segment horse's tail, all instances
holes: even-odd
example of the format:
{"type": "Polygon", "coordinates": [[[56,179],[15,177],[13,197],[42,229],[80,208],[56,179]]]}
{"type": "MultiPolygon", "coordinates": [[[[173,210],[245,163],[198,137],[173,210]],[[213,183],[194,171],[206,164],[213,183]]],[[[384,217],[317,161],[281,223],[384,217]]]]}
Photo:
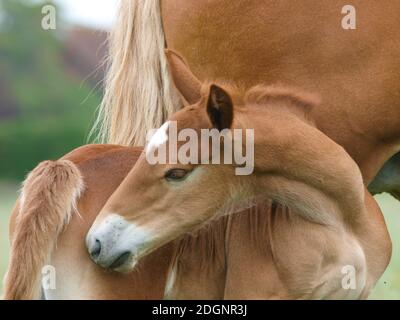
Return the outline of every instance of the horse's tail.
{"type": "Polygon", "coordinates": [[[83,180],[79,170],[73,162],[66,160],[46,161],[38,165],[28,176],[23,185],[20,199],[15,214],[12,227],[10,263],[4,281],[4,298],[8,300],[19,300],[38,299],[41,295],[41,282],[42,268],[50,262],[51,253],[55,247],[58,237],[64,226],[68,223],[72,213],[76,210],[76,204],[84,187],[83,180]]]}
{"type": "Polygon", "coordinates": [[[104,96],[92,133],[97,135],[99,142],[126,145],[144,145],[147,130],[160,126],[170,114],[176,111],[178,100],[170,79],[164,52],[165,46],[165,39],[162,24],[160,4],[160,0],[127,0],[121,2],[118,17],[109,41],[109,54],[108,73],[106,79],[104,96]]]}

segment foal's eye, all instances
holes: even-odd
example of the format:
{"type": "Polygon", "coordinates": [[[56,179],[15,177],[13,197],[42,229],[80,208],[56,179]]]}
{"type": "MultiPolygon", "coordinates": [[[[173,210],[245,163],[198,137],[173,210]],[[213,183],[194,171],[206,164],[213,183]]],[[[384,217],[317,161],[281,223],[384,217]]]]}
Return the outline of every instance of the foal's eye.
{"type": "Polygon", "coordinates": [[[168,170],[165,175],[165,178],[170,181],[179,181],[184,179],[189,172],[190,171],[188,171],[184,169],[170,169],[172,170],[168,170]]]}

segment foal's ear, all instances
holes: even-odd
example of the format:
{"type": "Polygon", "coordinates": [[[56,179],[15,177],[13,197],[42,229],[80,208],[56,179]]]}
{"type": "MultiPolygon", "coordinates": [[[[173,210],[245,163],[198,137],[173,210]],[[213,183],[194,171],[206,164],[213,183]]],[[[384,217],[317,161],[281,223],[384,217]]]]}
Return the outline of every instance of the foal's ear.
{"type": "Polygon", "coordinates": [[[220,130],[227,129],[231,128],[233,120],[233,105],[232,100],[229,94],[219,86],[213,84],[210,86],[210,90],[207,105],[207,112],[210,119],[214,127],[220,130]]]}
{"type": "Polygon", "coordinates": [[[172,78],[176,87],[185,100],[190,104],[195,104],[200,100],[201,96],[201,83],[191,71],[189,67],[184,58],[174,51],[166,48],[165,53],[167,57],[169,68],[172,78]]]}

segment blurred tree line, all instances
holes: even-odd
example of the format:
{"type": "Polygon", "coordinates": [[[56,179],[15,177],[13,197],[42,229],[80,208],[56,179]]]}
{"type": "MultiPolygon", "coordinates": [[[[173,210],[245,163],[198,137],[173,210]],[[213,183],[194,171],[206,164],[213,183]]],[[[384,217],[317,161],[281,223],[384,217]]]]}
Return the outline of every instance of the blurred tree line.
{"type": "MultiPolygon", "coordinates": [[[[94,90],[92,85],[69,70],[63,58],[64,39],[63,30],[42,30],[41,23],[43,16],[41,12],[43,4],[24,0],[0,0],[0,179],[22,179],[26,174],[41,161],[47,159],[55,159],[76,147],[85,144],[95,110],[100,102],[100,93],[94,90]]],[[[61,25],[59,12],[57,9],[57,28],[61,25]]]]}

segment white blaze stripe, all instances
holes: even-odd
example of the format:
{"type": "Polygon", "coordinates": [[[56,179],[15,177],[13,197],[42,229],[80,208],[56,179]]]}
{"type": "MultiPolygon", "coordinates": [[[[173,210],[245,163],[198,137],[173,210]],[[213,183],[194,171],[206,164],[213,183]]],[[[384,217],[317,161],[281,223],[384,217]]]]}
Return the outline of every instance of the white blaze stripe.
{"type": "Polygon", "coordinates": [[[151,138],[147,146],[146,147],[146,153],[152,152],[153,151],[168,141],[168,137],[167,132],[170,122],[168,121],[167,121],[159,128],[151,138]]]}

